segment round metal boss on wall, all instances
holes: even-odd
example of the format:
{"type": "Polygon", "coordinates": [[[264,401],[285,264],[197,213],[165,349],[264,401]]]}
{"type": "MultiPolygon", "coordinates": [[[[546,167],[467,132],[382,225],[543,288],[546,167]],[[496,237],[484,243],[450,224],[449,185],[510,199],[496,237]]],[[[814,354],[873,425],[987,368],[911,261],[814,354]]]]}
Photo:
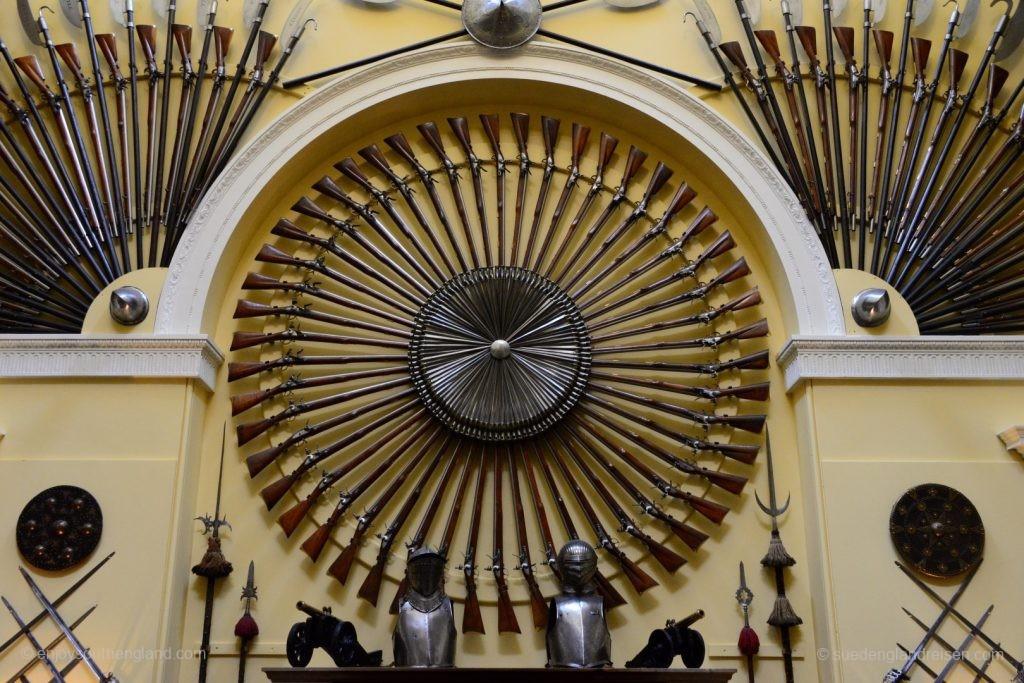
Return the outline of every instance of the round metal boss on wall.
{"type": "Polygon", "coordinates": [[[890,519],[890,534],[900,556],[911,566],[926,575],[946,578],[956,576],[968,571],[981,560],[985,537],[985,530],[977,509],[962,493],[945,485],[928,483],[911,488],[898,500],[892,511],[890,519]]]}
{"type": "Polygon", "coordinates": [[[409,348],[410,373],[423,402],[438,419],[460,434],[491,441],[515,440],[544,432],[576,405],[586,387],[590,363],[590,340],[582,317],[573,300],[549,280],[525,268],[495,267],[470,271],[453,278],[429,298],[418,316],[409,348]]]}
{"type": "Polygon", "coordinates": [[[39,569],[50,571],[64,570],[77,565],[86,560],[99,544],[102,528],[102,514],[99,504],[91,494],[77,486],[61,485],[43,491],[30,500],[21,513],[17,521],[16,538],[19,551],[29,564],[39,569]]]}

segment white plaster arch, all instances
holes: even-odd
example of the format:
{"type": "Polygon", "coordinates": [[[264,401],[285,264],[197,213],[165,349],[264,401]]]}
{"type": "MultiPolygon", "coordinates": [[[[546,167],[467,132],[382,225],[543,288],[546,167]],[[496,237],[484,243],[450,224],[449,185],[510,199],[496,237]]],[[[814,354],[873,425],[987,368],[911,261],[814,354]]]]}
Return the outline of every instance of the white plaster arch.
{"type": "Polygon", "coordinates": [[[204,332],[204,314],[228,240],[259,193],[296,154],[343,121],[398,96],[454,82],[509,79],[547,83],[586,90],[652,117],[687,141],[718,167],[746,199],[763,227],[774,254],[765,254],[776,295],[789,298],[789,335],[844,335],[845,327],[838,290],[826,255],[796,198],[763,154],[719,114],[678,86],[620,62],[572,48],[534,42],[509,54],[498,55],[471,42],[446,45],[396,58],[333,81],[296,104],[242,151],[209,192],[183,237],[171,265],[158,310],[156,334],[196,334],[204,332]]]}

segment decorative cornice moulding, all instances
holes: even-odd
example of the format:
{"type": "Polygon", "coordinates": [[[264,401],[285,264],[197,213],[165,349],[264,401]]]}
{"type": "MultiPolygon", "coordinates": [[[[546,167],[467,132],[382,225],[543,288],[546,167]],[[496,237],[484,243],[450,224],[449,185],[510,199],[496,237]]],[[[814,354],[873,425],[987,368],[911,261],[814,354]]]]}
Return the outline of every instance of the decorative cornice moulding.
{"type": "Polygon", "coordinates": [[[917,337],[858,337],[796,336],[789,340],[779,355],[778,362],[783,371],[787,392],[806,381],[816,379],[839,380],[994,380],[1024,381],[1024,336],[979,337],[945,336],[917,337]]]}
{"type": "Polygon", "coordinates": [[[214,389],[217,370],[224,360],[223,354],[206,335],[145,335],[131,336],[109,335],[9,335],[0,337],[0,379],[87,377],[122,378],[170,378],[197,379],[210,391],[214,389]]]}

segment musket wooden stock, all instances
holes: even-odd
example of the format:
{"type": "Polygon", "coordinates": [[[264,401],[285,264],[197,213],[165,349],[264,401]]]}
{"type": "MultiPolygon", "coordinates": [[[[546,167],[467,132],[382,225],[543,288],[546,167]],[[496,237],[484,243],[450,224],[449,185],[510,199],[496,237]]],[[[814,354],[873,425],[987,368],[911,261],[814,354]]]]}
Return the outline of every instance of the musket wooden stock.
{"type": "Polygon", "coordinates": [[[500,143],[500,118],[498,114],[480,114],[479,118],[491,148],[496,170],[496,180],[495,184],[496,192],[496,213],[497,223],[496,230],[498,242],[497,247],[497,265],[504,265],[506,248],[505,187],[506,161],[502,153],[500,143]]]}
{"type": "Polygon", "coordinates": [[[701,324],[708,324],[726,313],[746,309],[760,304],[762,300],[758,289],[754,288],[717,308],[707,311],[671,320],[653,323],[604,335],[593,335],[593,332],[605,327],[623,322],[636,315],[630,314],[611,319],[590,328],[592,342],[597,343],[633,336],[643,333],[684,327],[701,324]]]}
{"type": "MultiPolygon", "coordinates": [[[[420,411],[405,419],[387,433],[380,437],[356,457],[329,473],[325,472],[312,491],[303,499],[278,517],[278,522],[284,531],[286,536],[290,537],[307,512],[333,485],[356,467],[364,462],[422,418],[424,412],[420,411]]],[[[359,496],[392,466],[412,443],[429,427],[429,423],[425,423],[410,434],[395,448],[394,452],[350,491],[344,494],[338,504],[342,509],[341,514],[351,506],[359,496]]],[[[373,430],[361,430],[360,437],[364,436],[373,430]]],[[[374,426],[379,427],[382,423],[378,421],[374,426]]]]}
{"type": "Polygon", "coordinates": [[[408,365],[399,366],[302,379],[296,378],[290,378],[274,387],[231,397],[232,411],[233,417],[249,409],[283,393],[311,388],[345,383],[356,380],[408,373],[408,365]]]}
{"type": "Polygon", "coordinates": [[[284,410],[268,418],[262,420],[237,425],[236,430],[240,447],[283,421],[298,415],[332,406],[364,396],[409,384],[411,380],[407,377],[401,377],[396,379],[318,399],[299,404],[293,404],[284,410]]]}
{"type": "MultiPolygon", "coordinates": [[[[686,474],[703,478],[711,484],[734,494],[739,494],[748,480],[744,477],[702,467],[667,452],[634,432],[590,409],[584,407],[583,412],[593,420],[635,445],[649,452],[676,469],[686,474]]],[[[587,421],[577,418],[577,423],[609,450],[615,453],[635,470],[646,478],[666,495],[675,488],[643,463],[629,450],[611,441],[587,421]]],[[[722,518],[715,515],[718,524],[722,518]]]]}
{"type": "Polygon", "coordinates": [[[580,161],[588,143],[590,132],[590,127],[574,122],[572,128],[572,150],[569,171],[561,193],[557,202],[547,229],[544,241],[539,249],[537,259],[532,267],[539,272],[541,268],[546,255],[548,254],[557,229],[560,224],[569,200],[576,186],[581,175],[579,167],[580,161]]]}
{"type": "Polygon", "coordinates": [[[471,173],[484,255],[484,261],[487,266],[492,265],[490,239],[481,174],[480,161],[473,150],[470,135],[468,121],[463,117],[449,117],[447,120],[459,144],[466,156],[471,173]]]}
{"type": "MultiPolygon", "coordinates": [[[[433,460],[427,465],[413,489],[408,494],[394,520],[387,528],[384,534],[380,536],[381,542],[376,560],[357,592],[358,597],[368,601],[371,605],[376,606],[380,591],[381,583],[386,562],[390,555],[390,550],[427,484],[440,462],[452,437],[451,432],[446,432],[433,460]]],[[[442,432],[438,432],[424,443],[421,451],[424,455],[431,449],[442,432]]]]}
{"type": "Polygon", "coordinates": [[[406,339],[412,336],[410,332],[363,321],[320,312],[313,310],[307,306],[292,305],[279,307],[243,299],[237,301],[234,319],[242,319],[256,317],[278,317],[283,316],[287,318],[295,317],[312,320],[344,328],[355,328],[379,333],[385,335],[406,339]]]}
{"type": "Polygon", "coordinates": [[[477,546],[482,513],[483,497],[487,474],[487,461],[481,449],[479,456],[479,463],[475,495],[463,565],[461,567],[466,585],[467,594],[465,599],[462,632],[485,633],[477,592],[475,577],[477,546]]]}
{"type": "Polygon", "coordinates": [[[280,341],[304,341],[346,345],[362,345],[402,349],[407,349],[408,344],[400,341],[391,341],[362,337],[358,337],[321,333],[305,332],[301,330],[292,328],[279,332],[266,334],[257,332],[234,332],[231,350],[235,351],[280,341]]]}
{"type": "MultiPolygon", "coordinates": [[[[466,249],[469,251],[474,268],[480,268],[481,264],[476,252],[475,242],[469,220],[456,166],[449,157],[444,147],[443,139],[435,122],[431,121],[417,125],[417,129],[423,138],[442,164],[463,230],[463,234],[466,241],[466,249]]],[[[450,238],[454,247],[460,249],[453,233],[450,238]]]]}
{"type": "Polygon", "coordinates": [[[308,357],[289,353],[278,359],[265,361],[245,362],[229,362],[228,381],[232,382],[260,373],[283,367],[314,365],[339,365],[377,363],[390,363],[401,362],[407,359],[407,354],[393,354],[344,356],[338,355],[314,356],[308,357]]]}
{"type": "Polygon", "coordinates": [[[530,598],[532,618],[535,629],[546,628],[548,621],[548,605],[541,591],[534,574],[529,551],[529,539],[526,524],[525,512],[522,499],[517,462],[509,446],[506,452],[515,517],[516,534],[519,550],[518,563],[517,567],[521,570],[526,581],[530,598]]]}
{"type": "Polygon", "coordinates": [[[529,267],[533,257],[533,253],[540,228],[540,222],[548,197],[555,167],[554,152],[557,141],[560,124],[560,119],[542,115],[541,120],[542,137],[545,152],[543,164],[543,174],[534,207],[534,211],[529,236],[522,261],[523,266],[529,267]]]}
{"type": "Polygon", "coordinates": [[[406,327],[411,327],[411,322],[406,318],[382,310],[378,307],[367,305],[360,302],[319,287],[318,283],[281,281],[269,276],[259,273],[250,272],[243,282],[242,290],[273,290],[294,292],[308,295],[348,309],[355,310],[387,320],[406,327]]]}
{"type": "Polygon", "coordinates": [[[494,456],[494,466],[495,476],[492,520],[493,526],[494,552],[491,569],[494,576],[498,592],[499,633],[521,633],[521,632],[509,594],[505,572],[503,534],[503,487],[502,483],[503,465],[500,455],[495,451],[494,456]]]}
{"type": "Polygon", "coordinates": [[[518,255],[519,245],[523,230],[524,206],[527,189],[530,166],[528,147],[530,128],[530,118],[528,114],[513,111],[510,115],[514,138],[516,142],[519,171],[515,203],[510,263],[515,264],[520,263],[518,255]]]}

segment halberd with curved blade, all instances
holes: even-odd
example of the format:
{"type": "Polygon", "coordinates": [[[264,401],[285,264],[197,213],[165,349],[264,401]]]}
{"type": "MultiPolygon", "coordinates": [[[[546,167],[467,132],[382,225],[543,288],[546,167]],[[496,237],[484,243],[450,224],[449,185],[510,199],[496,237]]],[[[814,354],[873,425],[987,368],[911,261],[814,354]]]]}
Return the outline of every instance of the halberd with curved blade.
{"type": "Polygon", "coordinates": [[[81,28],[83,25],[83,18],[80,6],[77,0],[60,0],[61,9],[68,20],[77,27],[81,28]]]}
{"type": "Polygon", "coordinates": [[[283,26],[281,36],[286,39],[294,35],[303,28],[307,20],[307,16],[309,8],[312,4],[313,0],[300,0],[295,6],[283,26]]]}
{"type": "Polygon", "coordinates": [[[720,43],[722,38],[721,29],[716,16],[708,3],[708,0],[692,0],[697,13],[707,28],[709,33],[716,44],[720,43]]]}
{"type": "Polygon", "coordinates": [[[127,26],[126,14],[127,10],[127,0],[109,0],[109,4],[111,15],[115,22],[123,28],[127,26]]]}
{"type": "Polygon", "coordinates": [[[913,25],[918,26],[924,23],[931,14],[934,7],[934,0],[916,0],[914,6],[914,16],[913,25]]]}
{"type": "MultiPolygon", "coordinates": [[[[960,22],[954,35],[958,39],[965,37],[970,31],[977,17],[980,6],[980,0],[967,0],[963,8],[960,22]]],[[[1007,0],[1008,4],[1010,4],[1012,9],[1012,4],[1007,0]]]]}
{"type": "Polygon", "coordinates": [[[1021,43],[1024,38],[1024,2],[1020,2],[1017,6],[1014,11],[995,56],[996,61],[1001,61],[1013,55],[1021,43]]]}
{"type": "Polygon", "coordinates": [[[251,28],[259,15],[261,8],[269,0],[245,0],[243,7],[243,22],[246,28],[251,28]]]}
{"type": "Polygon", "coordinates": [[[32,43],[40,46],[44,45],[32,7],[29,0],[18,0],[17,4],[19,17],[26,36],[30,39],[32,43]]]}
{"type": "Polygon", "coordinates": [[[170,0],[152,0],[152,4],[154,11],[158,14],[160,18],[166,21],[169,14],[169,10],[170,0]]]}

